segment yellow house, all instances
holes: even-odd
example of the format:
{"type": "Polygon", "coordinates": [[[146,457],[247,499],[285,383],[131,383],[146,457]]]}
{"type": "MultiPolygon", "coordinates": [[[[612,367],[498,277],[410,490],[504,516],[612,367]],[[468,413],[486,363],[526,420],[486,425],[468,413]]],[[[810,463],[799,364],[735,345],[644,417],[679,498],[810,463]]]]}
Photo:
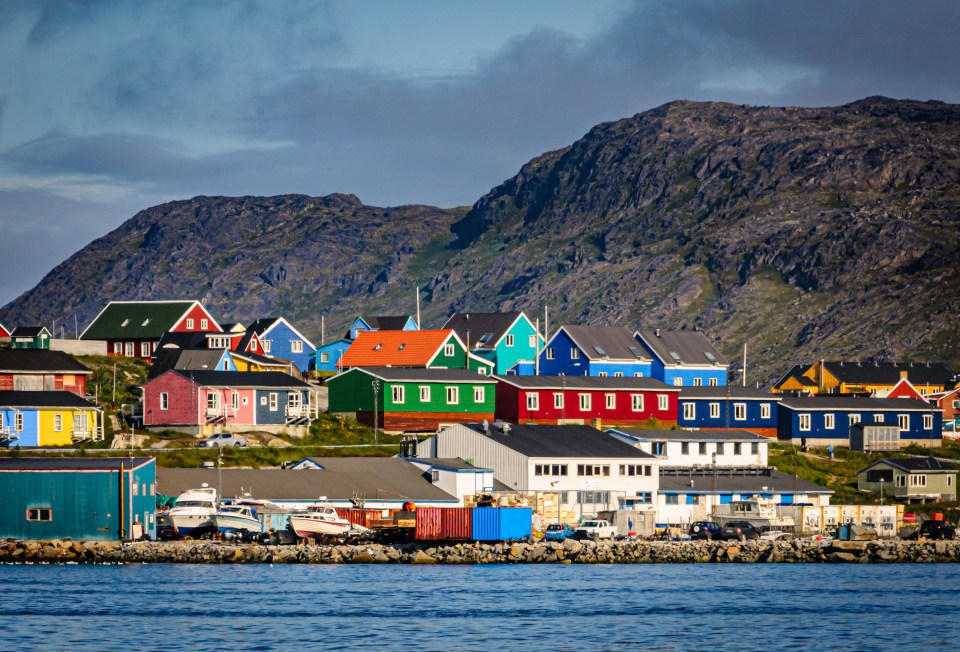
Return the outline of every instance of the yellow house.
{"type": "Polygon", "coordinates": [[[228,351],[238,371],[251,372],[276,371],[299,377],[300,373],[292,373],[294,369],[294,364],[290,361],[278,358],[270,358],[259,355],[234,351],[228,351]]]}
{"type": "Polygon", "coordinates": [[[62,446],[88,440],[98,441],[103,439],[102,409],[77,395],[67,391],[0,391],[0,446],[62,446]]]}
{"type": "Polygon", "coordinates": [[[891,390],[902,378],[906,378],[923,395],[940,392],[954,385],[956,376],[950,368],[941,363],[854,362],[844,361],[820,361],[808,368],[803,374],[819,388],[820,393],[846,394],[859,393],[872,394],[891,390]]]}
{"type": "Polygon", "coordinates": [[[776,394],[784,392],[810,392],[817,393],[818,387],[816,383],[804,374],[806,367],[799,365],[794,365],[782,376],[776,382],[770,391],[776,394]]]}

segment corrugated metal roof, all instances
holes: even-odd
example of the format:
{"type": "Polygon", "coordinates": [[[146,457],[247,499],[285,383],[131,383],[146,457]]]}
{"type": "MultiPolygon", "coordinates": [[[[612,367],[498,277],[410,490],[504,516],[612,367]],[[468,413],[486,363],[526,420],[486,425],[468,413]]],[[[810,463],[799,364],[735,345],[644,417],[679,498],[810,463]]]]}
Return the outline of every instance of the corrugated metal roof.
{"type": "Polygon", "coordinates": [[[634,390],[679,392],[681,388],[668,385],[658,380],[645,377],[622,377],[572,376],[512,376],[497,375],[493,377],[502,382],[524,389],[562,389],[575,390],[579,389],[600,391],[605,390],[634,390]]]}
{"type": "Polygon", "coordinates": [[[913,457],[911,458],[885,458],[876,461],[857,472],[859,474],[866,470],[874,467],[880,464],[885,464],[912,473],[924,472],[941,473],[956,472],[958,467],[934,457],[913,457]]]}
{"type": "MultiPolygon", "coordinates": [[[[521,425],[509,424],[509,432],[505,434],[496,424],[490,424],[488,437],[493,440],[528,457],[585,458],[625,458],[656,459],[655,457],[635,447],[618,440],[614,437],[589,426],[573,425],[521,425]]],[[[484,433],[483,427],[478,424],[465,425],[479,433],[484,433]]]]}
{"type": "Polygon", "coordinates": [[[0,392],[0,406],[21,408],[28,407],[55,407],[93,409],[99,409],[97,405],[72,392],[60,390],[52,391],[35,391],[5,390],[0,392]]]}
{"type": "MultiPolygon", "coordinates": [[[[332,500],[348,500],[358,493],[368,500],[379,499],[425,501],[457,500],[452,496],[430,483],[418,468],[399,458],[351,457],[312,457],[313,461],[321,465],[323,469],[284,470],[274,469],[222,469],[222,494],[226,499],[248,492],[257,498],[273,500],[314,500],[325,495],[332,500]]],[[[165,494],[176,495],[188,489],[197,488],[204,482],[215,488],[218,483],[218,469],[194,469],[162,468],[158,470],[158,490],[165,494]]]]}
{"type": "Polygon", "coordinates": [[[9,372],[37,372],[75,374],[91,374],[91,370],[66,353],[59,351],[36,349],[0,349],[0,373],[9,372]]]}
{"type": "Polygon", "coordinates": [[[638,439],[650,441],[681,441],[713,442],[744,441],[748,442],[761,441],[770,442],[770,439],[744,430],[725,430],[721,431],[715,430],[701,431],[679,430],[656,430],[634,429],[613,429],[638,439]]]}
{"type": "Polygon", "coordinates": [[[734,385],[718,386],[682,387],[680,391],[680,399],[709,399],[726,400],[726,399],[779,401],[783,396],[753,388],[734,385]]]}
{"type": "MultiPolygon", "coordinates": [[[[81,335],[80,339],[89,340],[159,339],[165,332],[171,329],[184,314],[197,302],[189,299],[179,301],[118,301],[110,302],[81,335]]],[[[219,327],[217,323],[213,320],[213,325],[219,327]]]]}
{"type": "Polygon", "coordinates": [[[9,457],[0,459],[0,471],[57,471],[74,470],[85,471],[108,470],[118,470],[123,463],[125,470],[136,468],[156,460],[150,457],[85,458],[74,457],[70,458],[45,457],[9,457]]]}
{"type": "Polygon", "coordinates": [[[658,358],[666,364],[709,365],[727,366],[728,362],[720,352],[710,342],[701,331],[658,331],[642,330],[640,335],[644,341],[657,354],[658,358]]]}
{"type": "Polygon", "coordinates": [[[615,326],[591,326],[565,325],[560,328],[565,332],[589,360],[624,360],[633,362],[642,361],[651,361],[648,355],[638,346],[638,342],[627,328],[615,326]]]}
{"type": "Polygon", "coordinates": [[[901,372],[906,372],[909,380],[914,384],[924,385],[928,384],[949,386],[955,382],[955,374],[949,367],[942,363],[851,362],[845,361],[825,361],[823,364],[826,370],[841,382],[849,384],[877,385],[894,384],[901,378],[901,372]]]}
{"type": "Polygon", "coordinates": [[[156,351],[154,360],[148,372],[148,379],[154,378],[171,369],[184,370],[216,370],[219,362],[224,353],[224,349],[160,349],[156,351]]]}
{"type": "Polygon", "coordinates": [[[775,493],[793,493],[796,487],[796,493],[812,494],[810,493],[829,494],[835,493],[830,489],[771,468],[768,474],[738,474],[726,470],[722,467],[717,467],[715,476],[712,469],[689,475],[661,475],[659,479],[659,492],[664,493],[706,493],[715,492],[746,494],[775,493]],[[692,479],[694,486],[689,486],[692,479]]]}
{"type": "Polygon", "coordinates": [[[351,346],[345,351],[340,363],[343,368],[354,367],[425,367],[437,353],[454,331],[448,330],[398,331],[371,331],[359,333],[351,346]]]}

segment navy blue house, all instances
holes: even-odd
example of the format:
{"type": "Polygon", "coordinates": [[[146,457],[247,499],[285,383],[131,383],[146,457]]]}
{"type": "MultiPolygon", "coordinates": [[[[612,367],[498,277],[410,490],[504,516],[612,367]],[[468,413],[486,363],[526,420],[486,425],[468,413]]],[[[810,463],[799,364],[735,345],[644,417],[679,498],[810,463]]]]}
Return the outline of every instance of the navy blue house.
{"type": "Polygon", "coordinates": [[[628,329],[620,327],[582,326],[563,325],[559,328],[541,352],[539,358],[539,375],[550,376],[645,377],[651,378],[651,358],[641,348],[628,329]]]}
{"type": "Polygon", "coordinates": [[[678,427],[690,429],[725,429],[746,430],[753,433],[773,438],[777,436],[778,418],[778,404],[782,397],[752,387],[729,386],[683,387],[680,392],[679,404],[678,427]]]}
{"type": "Polygon", "coordinates": [[[869,424],[894,425],[899,427],[901,446],[914,442],[930,446],[939,446],[942,440],[942,414],[939,409],[925,402],[912,399],[886,399],[862,397],[838,397],[832,396],[804,397],[782,396],[778,411],[778,439],[800,444],[805,439],[808,444],[817,446],[838,445],[849,446],[850,426],[858,423],[869,424]]]}

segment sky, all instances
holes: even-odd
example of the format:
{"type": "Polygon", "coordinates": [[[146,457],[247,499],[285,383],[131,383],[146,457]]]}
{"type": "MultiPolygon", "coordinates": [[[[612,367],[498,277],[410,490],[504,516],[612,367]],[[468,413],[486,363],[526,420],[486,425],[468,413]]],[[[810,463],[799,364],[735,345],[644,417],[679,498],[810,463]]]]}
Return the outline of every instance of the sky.
{"type": "Polygon", "coordinates": [[[470,205],[534,157],[574,142],[597,124],[626,117],[677,99],[773,105],[824,106],[842,104],[873,95],[960,103],[960,2],[863,0],[786,2],[751,0],[578,1],[562,0],[342,0],[332,1],[184,0],[0,0],[0,305],[31,289],[53,267],[146,207],[199,195],[355,194],[366,204],[384,207],[415,203],[447,207],[470,205]]]}

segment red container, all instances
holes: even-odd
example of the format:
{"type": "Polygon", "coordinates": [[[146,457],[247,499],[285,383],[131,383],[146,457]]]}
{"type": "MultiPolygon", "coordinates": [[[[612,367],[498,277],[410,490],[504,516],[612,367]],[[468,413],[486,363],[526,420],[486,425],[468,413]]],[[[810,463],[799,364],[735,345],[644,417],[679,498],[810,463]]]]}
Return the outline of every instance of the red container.
{"type": "Polygon", "coordinates": [[[365,527],[370,527],[369,522],[379,516],[379,511],[375,512],[372,510],[358,509],[336,508],[337,515],[355,525],[359,525],[365,527]]]}
{"type": "Polygon", "coordinates": [[[906,523],[912,523],[916,522],[916,515],[913,513],[904,513],[903,516],[903,522],[906,523]]]}
{"type": "Polygon", "coordinates": [[[421,507],[416,510],[416,541],[468,540],[472,539],[472,512],[470,508],[427,508],[421,507]]]}

